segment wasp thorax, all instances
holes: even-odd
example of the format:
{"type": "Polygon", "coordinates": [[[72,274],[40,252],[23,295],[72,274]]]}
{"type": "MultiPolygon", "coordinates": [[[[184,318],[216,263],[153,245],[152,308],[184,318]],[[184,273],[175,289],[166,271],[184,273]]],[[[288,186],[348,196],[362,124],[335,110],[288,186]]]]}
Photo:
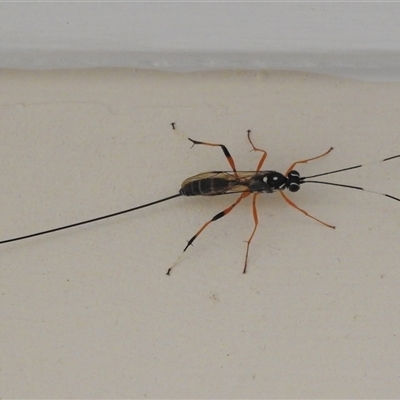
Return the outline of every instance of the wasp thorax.
{"type": "Polygon", "coordinates": [[[287,183],[287,178],[282,174],[278,172],[273,172],[268,175],[269,176],[264,177],[264,182],[268,185],[274,190],[282,190],[286,187],[287,183]]]}
{"type": "Polygon", "coordinates": [[[300,188],[300,175],[298,171],[294,171],[294,170],[290,172],[289,173],[287,177],[287,183],[286,185],[290,192],[297,192],[300,188]]]}

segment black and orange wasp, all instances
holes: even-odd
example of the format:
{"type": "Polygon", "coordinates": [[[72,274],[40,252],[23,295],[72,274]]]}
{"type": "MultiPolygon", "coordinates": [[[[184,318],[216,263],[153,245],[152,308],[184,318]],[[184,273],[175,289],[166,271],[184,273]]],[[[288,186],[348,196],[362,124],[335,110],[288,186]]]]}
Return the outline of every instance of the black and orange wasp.
{"type": "MultiPolygon", "coordinates": [[[[300,212],[327,227],[334,229],[335,226],[328,224],[313,216],[295,204],[284,192],[287,188],[291,192],[297,192],[303,183],[315,183],[365,191],[371,193],[378,194],[400,202],[400,198],[387,194],[365,189],[358,186],[315,180],[309,180],[319,177],[351,170],[363,167],[364,163],[353,166],[305,177],[300,176],[299,172],[293,168],[300,164],[305,164],[311,161],[319,159],[332,151],[332,147],[319,156],[297,161],[291,164],[284,174],[273,170],[261,170],[267,157],[267,152],[255,146],[252,141],[249,130],[247,130],[247,137],[253,151],[262,153],[255,171],[238,171],[230,153],[225,145],[198,141],[188,138],[192,143],[192,147],[196,145],[203,145],[221,148],[232,170],[228,171],[214,171],[201,173],[184,180],[178,193],[146,204],[94,218],[30,234],[0,241],[0,244],[4,244],[43,235],[91,223],[131,212],[167,201],[182,196],[217,196],[229,194],[238,194],[239,196],[234,203],[217,214],[203,225],[187,243],[183,251],[184,253],[188,248],[205,229],[210,224],[229,214],[242,200],[252,195],[252,211],[254,223],[253,231],[247,241],[243,273],[247,271],[249,248],[258,226],[258,216],[256,202],[258,196],[262,193],[271,193],[278,192],[286,203],[300,212]]],[[[400,154],[377,161],[386,162],[400,157],[400,154]]],[[[172,267],[167,270],[167,276],[171,273],[172,267]]],[[[175,123],[171,123],[172,127],[175,130],[175,123]]]]}

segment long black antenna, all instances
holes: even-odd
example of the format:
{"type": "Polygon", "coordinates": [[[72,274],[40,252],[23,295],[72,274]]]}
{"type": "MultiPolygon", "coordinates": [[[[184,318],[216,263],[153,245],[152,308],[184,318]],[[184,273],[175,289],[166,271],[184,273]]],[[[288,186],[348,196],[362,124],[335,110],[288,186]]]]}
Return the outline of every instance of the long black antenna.
{"type": "MultiPolygon", "coordinates": [[[[301,181],[301,183],[315,183],[328,185],[341,187],[359,190],[367,192],[384,196],[400,202],[400,198],[395,197],[391,195],[383,193],[365,189],[361,187],[350,185],[341,184],[328,182],[320,181],[301,181]]],[[[395,156],[398,157],[400,156],[395,156]]],[[[304,179],[306,178],[301,178],[304,179]]]]}
{"type": "Polygon", "coordinates": [[[311,176],[306,177],[302,177],[303,180],[327,175],[333,174],[337,173],[354,169],[360,168],[364,166],[369,164],[373,164],[385,162],[390,160],[395,159],[400,157],[400,153],[399,155],[397,155],[380,160],[381,161],[371,163],[361,164],[354,166],[336,170],[318,174],[311,176]]]}
{"type": "Polygon", "coordinates": [[[94,222],[105,219],[110,218],[144,208],[163,202],[170,200],[174,198],[182,196],[183,194],[179,193],[150,203],[139,206],[121,211],[109,214],[91,219],[71,224],[39,232],[9,239],[0,241],[0,245],[7,243],[21,240],[43,235],[59,231],[94,222]]]}

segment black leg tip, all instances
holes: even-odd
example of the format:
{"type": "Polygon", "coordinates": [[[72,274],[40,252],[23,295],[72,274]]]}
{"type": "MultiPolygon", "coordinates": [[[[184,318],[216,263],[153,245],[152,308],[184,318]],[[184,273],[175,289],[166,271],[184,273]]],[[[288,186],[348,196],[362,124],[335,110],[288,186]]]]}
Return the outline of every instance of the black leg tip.
{"type": "Polygon", "coordinates": [[[188,241],[187,245],[186,246],[183,251],[184,253],[188,248],[190,245],[191,247],[193,242],[196,238],[196,236],[194,237],[188,241]]]}

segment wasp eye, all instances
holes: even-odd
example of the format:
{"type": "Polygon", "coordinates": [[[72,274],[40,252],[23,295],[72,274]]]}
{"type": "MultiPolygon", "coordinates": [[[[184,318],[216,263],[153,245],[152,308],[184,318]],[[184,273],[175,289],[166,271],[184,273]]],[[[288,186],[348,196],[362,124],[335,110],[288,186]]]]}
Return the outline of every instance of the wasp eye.
{"type": "Polygon", "coordinates": [[[297,192],[300,188],[300,174],[296,171],[291,171],[288,175],[288,181],[287,186],[290,192],[297,192]]]}

